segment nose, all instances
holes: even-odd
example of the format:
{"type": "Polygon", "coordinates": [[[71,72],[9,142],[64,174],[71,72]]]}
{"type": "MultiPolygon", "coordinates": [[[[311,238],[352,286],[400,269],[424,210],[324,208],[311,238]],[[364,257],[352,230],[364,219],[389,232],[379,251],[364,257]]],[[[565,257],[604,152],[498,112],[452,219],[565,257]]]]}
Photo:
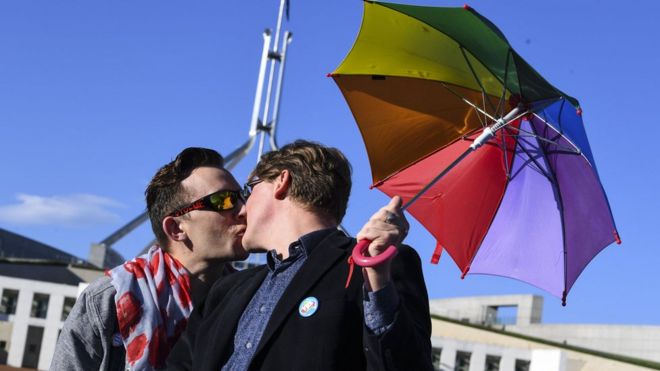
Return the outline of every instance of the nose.
{"type": "Polygon", "coordinates": [[[246,218],[247,213],[246,208],[246,201],[243,201],[242,199],[238,202],[240,202],[240,206],[238,207],[238,211],[237,218],[245,220],[246,218]]]}

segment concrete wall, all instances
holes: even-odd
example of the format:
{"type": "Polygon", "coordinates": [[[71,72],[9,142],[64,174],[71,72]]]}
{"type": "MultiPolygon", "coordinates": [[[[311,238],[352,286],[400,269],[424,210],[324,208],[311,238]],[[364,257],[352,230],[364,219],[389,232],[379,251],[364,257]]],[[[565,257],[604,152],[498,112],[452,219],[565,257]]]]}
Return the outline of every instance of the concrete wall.
{"type": "Polygon", "coordinates": [[[580,324],[535,324],[527,326],[507,326],[506,330],[527,335],[576,346],[599,350],[605,352],[623,355],[660,362],[660,326],[639,326],[580,324]]]}
{"type": "Polygon", "coordinates": [[[526,360],[532,360],[532,353],[531,349],[507,347],[491,343],[470,341],[448,337],[432,336],[432,347],[436,349],[441,349],[440,366],[438,369],[444,371],[453,371],[455,367],[457,351],[470,352],[471,354],[469,371],[482,371],[485,369],[486,355],[501,356],[500,365],[500,371],[515,371],[515,359],[526,360]]]}
{"type": "Polygon", "coordinates": [[[505,295],[503,296],[480,296],[459,298],[441,299],[435,299],[430,301],[430,311],[435,314],[459,320],[466,320],[472,323],[479,324],[486,324],[488,307],[494,307],[517,306],[517,313],[516,324],[523,325],[541,322],[543,302],[543,297],[532,295],[505,295]]]}
{"type": "Polygon", "coordinates": [[[63,324],[61,320],[64,297],[77,297],[78,291],[78,286],[74,286],[0,276],[0,289],[8,289],[19,290],[18,302],[15,315],[9,316],[11,324],[11,335],[8,350],[7,365],[19,368],[22,364],[28,326],[38,326],[44,328],[38,364],[38,369],[48,369],[52,358],[59,331],[63,324]],[[49,294],[48,310],[45,319],[30,317],[32,302],[34,293],[49,294]]]}
{"type": "MultiPolygon", "coordinates": [[[[561,349],[556,347],[494,332],[462,325],[447,321],[432,319],[432,342],[434,346],[443,348],[454,349],[453,353],[448,351],[448,355],[441,355],[441,359],[448,367],[453,366],[452,353],[454,358],[456,350],[466,350],[471,349],[476,353],[498,355],[497,351],[501,351],[502,361],[499,370],[510,371],[511,360],[517,358],[531,360],[530,371],[548,370],[540,367],[555,364],[553,371],[626,371],[647,370],[647,368],[641,367],[588,354],[574,351],[561,349]]],[[[471,363],[470,371],[482,371],[484,356],[471,363]],[[473,364],[482,368],[472,368],[473,364]]],[[[542,336],[534,335],[541,338],[542,336]]]]}
{"type": "Polygon", "coordinates": [[[541,324],[541,319],[543,302],[542,297],[530,295],[509,295],[505,296],[488,296],[442,299],[437,299],[430,302],[431,313],[459,320],[477,324],[486,324],[487,313],[491,307],[514,306],[518,307],[516,323],[504,325],[491,325],[495,328],[548,340],[605,352],[654,361],[660,363],[660,326],[637,326],[615,325],[581,324],[541,324]]]}

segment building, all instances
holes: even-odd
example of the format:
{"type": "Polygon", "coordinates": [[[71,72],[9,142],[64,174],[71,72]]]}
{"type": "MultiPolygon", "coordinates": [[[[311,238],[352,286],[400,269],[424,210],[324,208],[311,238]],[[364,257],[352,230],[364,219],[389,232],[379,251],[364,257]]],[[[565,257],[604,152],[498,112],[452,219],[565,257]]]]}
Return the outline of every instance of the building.
{"type": "Polygon", "coordinates": [[[0,228],[0,365],[6,364],[15,367],[49,369],[58,335],[67,316],[73,306],[81,288],[103,274],[103,270],[97,268],[85,261],[55,248],[5,230],[0,228]]]}
{"type": "Polygon", "coordinates": [[[432,340],[434,363],[437,370],[486,371],[614,371],[660,369],[660,326],[585,325],[577,324],[542,324],[543,297],[530,295],[509,295],[440,299],[432,300],[430,304],[432,323],[432,340]]]}
{"type": "MultiPolygon", "coordinates": [[[[660,369],[660,326],[583,325],[546,324],[542,322],[543,297],[530,295],[510,295],[441,299],[430,301],[434,365],[438,371],[614,371],[660,369]]],[[[59,332],[78,295],[87,284],[103,274],[103,270],[86,261],[49,246],[0,228],[0,370],[4,364],[14,367],[49,369],[59,332]]],[[[240,268],[260,263],[261,254],[241,263],[240,268]]]]}
{"type": "MultiPolygon", "coordinates": [[[[76,299],[88,283],[103,275],[105,269],[53,247],[0,228],[0,365],[29,368],[49,369],[58,336],[64,322],[76,299]]],[[[120,255],[98,243],[92,247],[90,258],[94,258],[96,253],[105,267],[123,259],[120,255]],[[99,246],[105,249],[99,251],[99,246]]],[[[261,264],[265,254],[259,254],[241,262],[236,262],[236,268],[242,269],[261,264]]]]}

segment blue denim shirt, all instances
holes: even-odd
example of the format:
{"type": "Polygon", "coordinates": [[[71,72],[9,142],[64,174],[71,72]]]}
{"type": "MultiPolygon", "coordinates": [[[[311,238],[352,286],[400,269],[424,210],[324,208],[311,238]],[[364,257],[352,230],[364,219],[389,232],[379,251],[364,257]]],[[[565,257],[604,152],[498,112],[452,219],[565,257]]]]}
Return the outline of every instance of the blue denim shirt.
{"type": "MultiPolygon", "coordinates": [[[[337,229],[330,228],[312,232],[303,236],[289,246],[289,257],[282,261],[278,259],[275,249],[268,252],[267,258],[268,274],[242,314],[234,338],[234,352],[221,370],[226,371],[243,370],[247,369],[275,307],[287,287],[297,272],[307,259],[313,248],[317,245],[328,235],[337,229]]],[[[370,330],[377,334],[381,334],[392,326],[399,299],[395,288],[391,284],[376,292],[368,292],[364,301],[365,323],[370,330]]]]}

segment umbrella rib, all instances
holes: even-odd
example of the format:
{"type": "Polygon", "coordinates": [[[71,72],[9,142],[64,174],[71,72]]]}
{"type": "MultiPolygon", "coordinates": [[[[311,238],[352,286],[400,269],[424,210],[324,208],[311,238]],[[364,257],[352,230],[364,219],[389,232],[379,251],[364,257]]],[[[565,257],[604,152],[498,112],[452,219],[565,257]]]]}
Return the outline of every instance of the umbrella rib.
{"type": "Polygon", "coordinates": [[[581,155],[587,162],[591,166],[593,167],[593,165],[580,149],[575,145],[575,143],[567,137],[564,135],[558,130],[550,123],[542,117],[537,114],[538,113],[533,112],[532,114],[537,118],[543,122],[547,127],[553,130],[560,136],[570,144],[573,148],[563,146],[564,148],[568,148],[577,154],[581,155]]]}
{"type": "MultiPolygon", "coordinates": [[[[516,77],[518,81],[518,92],[520,96],[520,98],[522,101],[524,96],[523,91],[523,85],[521,80],[520,79],[520,74],[518,73],[516,73],[516,77]]],[[[513,62],[516,68],[516,71],[518,71],[517,65],[515,65],[516,61],[515,58],[513,62]]],[[[509,48],[509,53],[512,53],[513,51],[513,50],[510,46],[509,48]]]]}
{"type": "MultiPolygon", "coordinates": [[[[566,241],[566,233],[564,215],[564,207],[556,175],[552,168],[548,157],[549,153],[543,148],[543,145],[539,145],[539,150],[541,151],[547,167],[550,183],[553,189],[557,203],[558,208],[561,221],[562,235],[562,242],[564,266],[563,265],[564,281],[562,296],[562,305],[565,307],[566,303],[568,280],[568,274],[567,270],[568,264],[568,256],[566,241]]],[[[533,126],[531,126],[532,131],[535,131],[533,126]]],[[[547,125],[544,127],[552,127],[547,125]]]]}
{"type": "MultiPolygon", "coordinates": [[[[484,94],[486,91],[484,87],[476,73],[462,45],[460,45],[459,48],[466,62],[466,63],[470,70],[475,80],[481,89],[484,94]]],[[[487,99],[484,99],[484,107],[487,102],[491,109],[493,109],[497,113],[497,109],[490,100],[490,99],[485,98],[487,99]]],[[[483,97],[487,97],[486,93],[483,97]]]]}
{"type": "Polygon", "coordinates": [[[497,119],[480,108],[477,105],[470,101],[466,98],[452,89],[445,83],[441,81],[438,81],[441,85],[464,102],[469,105],[476,110],[481,113],[488,118],[494,121],[497,121],[497,119]]]}
{"type": "Polygon", "coordinates": [[[502,136],[501,144],[503,156],[503,161],[505,165],[505,173],[507,178],[511,180],[511,169],[509,165],[507,152],[506,143],[504,132],[502,132],[501,138],[502,136]]]}
{"type": "MultiPolygon", "coordinates": [[[[561,149],[565,152],[580,155],[581,151],[575,149],[561,144],[553,140],[545,138],[537,134],[531,133],[523,129],[519,128],[512,128],[525,134],[512,134],[517,135],[521,137],[533,137],[545,143],[553,145],[561,149]]],[[[560,134],[558,137],[562,137],[560,134]]]]}
{"type": "Polygon", "coordinates": [[[503,115],[505,98],[506,97],[507,85],[509,67],[510,55],[510,49],[507,53],[506,57],[505,66],[504,79],[502,83],[503,88],[501,97],[496,112],[502,112],[503,115]]]}
{"type": "MultiPolygon", "coordinates": [[[[481,113],[480,112],[475,110],[476,112],[476,116],[479,120],[483,128],[487,126],[487,117],[482,117],[481,113]]],[[[482,102],[486,100],[485,95],[486,95],[484,91],[482,91],[482,102]]],[[[483,109],[485,112],[485,102],[484,105],[483,109]]]]}
{"type": "MultiPolygon", "coordinates": [[[[507,150],[506,145],[506,141],[505,137],[508,133],[509,127],[505,127],[504,129],[506,129],[501,132],[501,147],[503,155],[503,161],[505,165],[505,172],[507,179],[511,179],[511,171],[508,160],[507,150]]],[[[515,151],[515,147],[514,145],[514,149],[515,151]]]]}
{"type": "MultiPolygon", "coordinates": [[[[510,51],[508,51],[506,57],[505,66],[504,79],[502,85],[503,88],[501,97],[495,112],[503,115],[504,104],[507,88],[508,70],[510,51]]],[[[509,166],[507,155],[506,146],[506,142],[503,138],[502,143],[503,162],[505,163],[506,173],[507,177],[511,180],[511,170],[509,166]]],[[[504,138],[504,131],[502,135],[504,138]]],[[[514,150],[515,152],[515,145],[514,150]]]]}

